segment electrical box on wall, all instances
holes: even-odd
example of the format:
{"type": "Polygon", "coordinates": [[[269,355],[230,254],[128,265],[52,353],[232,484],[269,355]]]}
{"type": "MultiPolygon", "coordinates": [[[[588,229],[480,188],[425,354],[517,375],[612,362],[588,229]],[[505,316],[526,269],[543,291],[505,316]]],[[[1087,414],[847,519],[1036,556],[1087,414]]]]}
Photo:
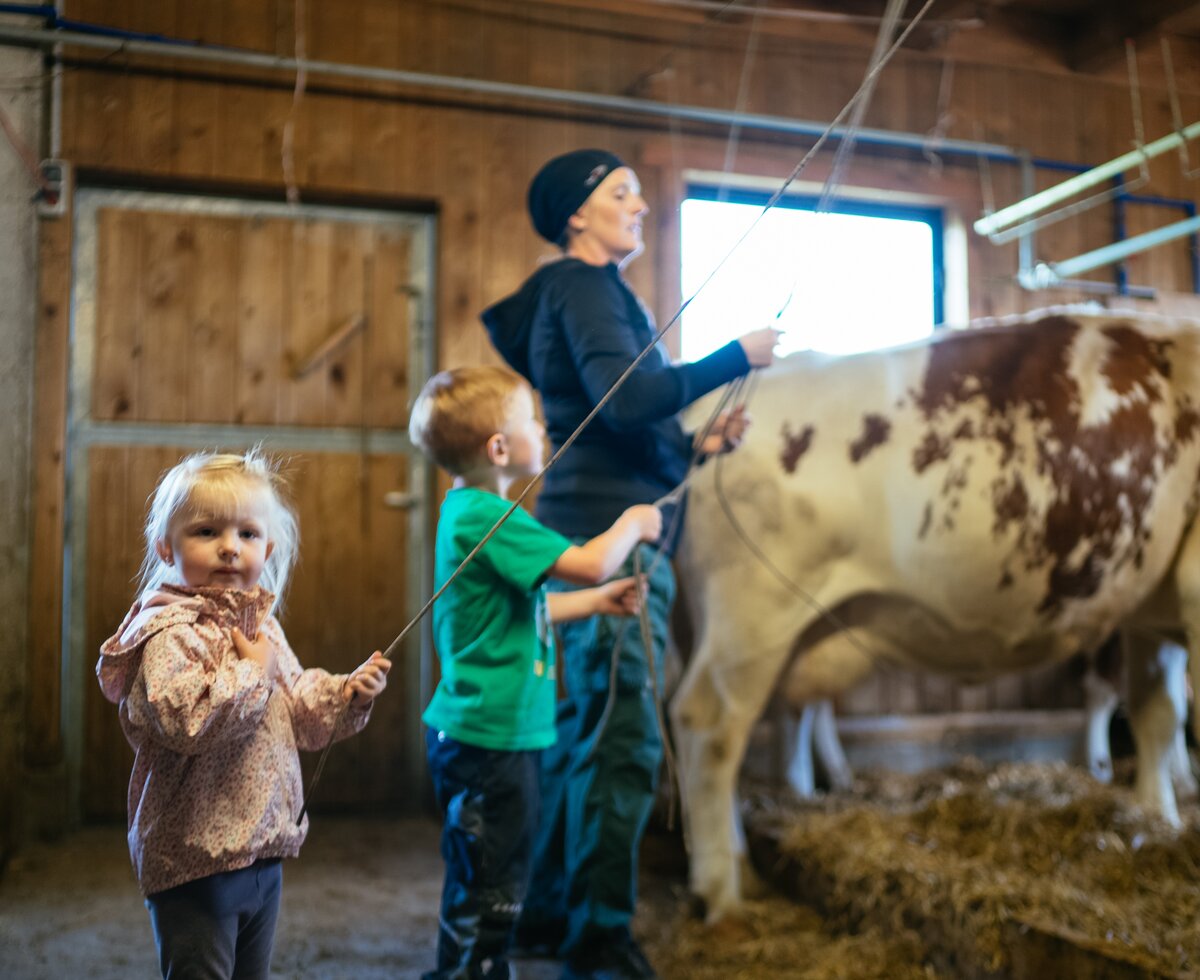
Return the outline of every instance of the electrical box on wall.
{"type": "Polygon", "coordinates": [[[67,202],[70,195],[70,165],[64,160],[48,159],[41,162],[39,169],[42,180],[42,184],[35,199],[37,213],[40,217],[57,218],[65,214],[67,202]]]}

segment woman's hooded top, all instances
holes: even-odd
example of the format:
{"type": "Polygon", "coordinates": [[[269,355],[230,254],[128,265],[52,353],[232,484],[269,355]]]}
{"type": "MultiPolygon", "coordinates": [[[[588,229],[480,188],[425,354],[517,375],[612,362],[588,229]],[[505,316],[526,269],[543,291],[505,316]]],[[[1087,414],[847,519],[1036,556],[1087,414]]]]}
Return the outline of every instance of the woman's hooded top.
{"type": "MultiPolygon", "coordinates": [[[[537,501],[537,518],[566,536],[590,538],[608,529],[629,505],[654,503],[684,480],[694,447],[675,416],[693,401],[751,369],[740,344],[734,341],[698,362],[672,365],[660,345],[644,360],[548,474],[537,501]]],[[[540,392],[550,442],[555,452],[656,334],[649,313],[626,284],[616,265],[594,266],[574,258],[564,258],[544,265],[514,294],[486,310],[481,317],[493,343],[505,360],[540,392]]]]}

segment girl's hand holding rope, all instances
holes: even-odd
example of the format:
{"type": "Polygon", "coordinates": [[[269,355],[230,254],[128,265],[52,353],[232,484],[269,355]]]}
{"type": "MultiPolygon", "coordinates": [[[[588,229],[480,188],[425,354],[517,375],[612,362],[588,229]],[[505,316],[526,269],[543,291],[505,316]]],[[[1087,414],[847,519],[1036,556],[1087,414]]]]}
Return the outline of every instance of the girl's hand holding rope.
{"type": "Polygon", "coordinates": [[[370,658],[350,673],[343,684],[342,695],[344,701],[349,702],[357,698],[369,702],[379,695],[387,687],[387,674],[392,666],[392,662],[383,656],[380,651],[375,651],[370,658]]]}
{"type": "Polygon", "coordinates": [[[325,766],[330,751],[335,741],[337,733],[348,710],[356,698],[362,697],[369,702],[379,695],[386,687],[386,676],[393,663],[379,651],[375,651],[367,660],[348,675],[341,688],[342,703],[331,726],[329,739],[319,758],[295,824],[300,827],[307,812],[308,802],[325,766]]]}

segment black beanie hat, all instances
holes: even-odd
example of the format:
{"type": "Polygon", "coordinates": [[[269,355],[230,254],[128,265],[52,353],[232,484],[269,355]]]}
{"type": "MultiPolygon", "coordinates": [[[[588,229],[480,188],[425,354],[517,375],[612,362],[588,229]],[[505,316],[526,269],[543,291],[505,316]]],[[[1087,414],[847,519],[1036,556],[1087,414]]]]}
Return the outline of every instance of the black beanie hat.
{"type": "Polygon", "coordinates": [[[540,169],[531,183],[528,194],[528,208],[534,227],[542,237],[560,246],[570,218],[609,174],[625,165],[618,157],[607,151],[595,149],[580,149],[553,158],[540,169]]]}

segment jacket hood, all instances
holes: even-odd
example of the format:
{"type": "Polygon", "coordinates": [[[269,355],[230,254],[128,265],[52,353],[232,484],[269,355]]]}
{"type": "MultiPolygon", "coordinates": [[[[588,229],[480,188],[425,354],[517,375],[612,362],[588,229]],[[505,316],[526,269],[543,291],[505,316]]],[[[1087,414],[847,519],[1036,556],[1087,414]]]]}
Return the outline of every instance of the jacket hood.
{"type": "Polygon", "coordinates": [[[532,383],[532,367],[529,362],[530,339],[536,316],[548,286],[564,274],[579,273],[588,274],[603,268],[590,265],[576,258],[562,257],[546,263],[529,277],[518,291],[481,312],[481,319],[495,348],[511,367],[532,383]]]}
{"type": "Polygon", "coordinates": [[[532,383],[529,349],[532,326],[545,280],[545,268],[533,274],[518,291],[481,312],[481,319],[493,345],[511,367],[532,383]]]}
{"type": "Polygon", "coordinates": [[[164,585],[145,593],[134,603],[116,633],[102,644],[96,670],[102,691],[107,699],[115,703],[126,696],[140,666],[142,650],[152,636],[173,625],[194,623],[206,618],[227,629],[237,626],[249,639],[254,639],[274,600],[274,595],[259,587],[249,590],[164,585]]]}

